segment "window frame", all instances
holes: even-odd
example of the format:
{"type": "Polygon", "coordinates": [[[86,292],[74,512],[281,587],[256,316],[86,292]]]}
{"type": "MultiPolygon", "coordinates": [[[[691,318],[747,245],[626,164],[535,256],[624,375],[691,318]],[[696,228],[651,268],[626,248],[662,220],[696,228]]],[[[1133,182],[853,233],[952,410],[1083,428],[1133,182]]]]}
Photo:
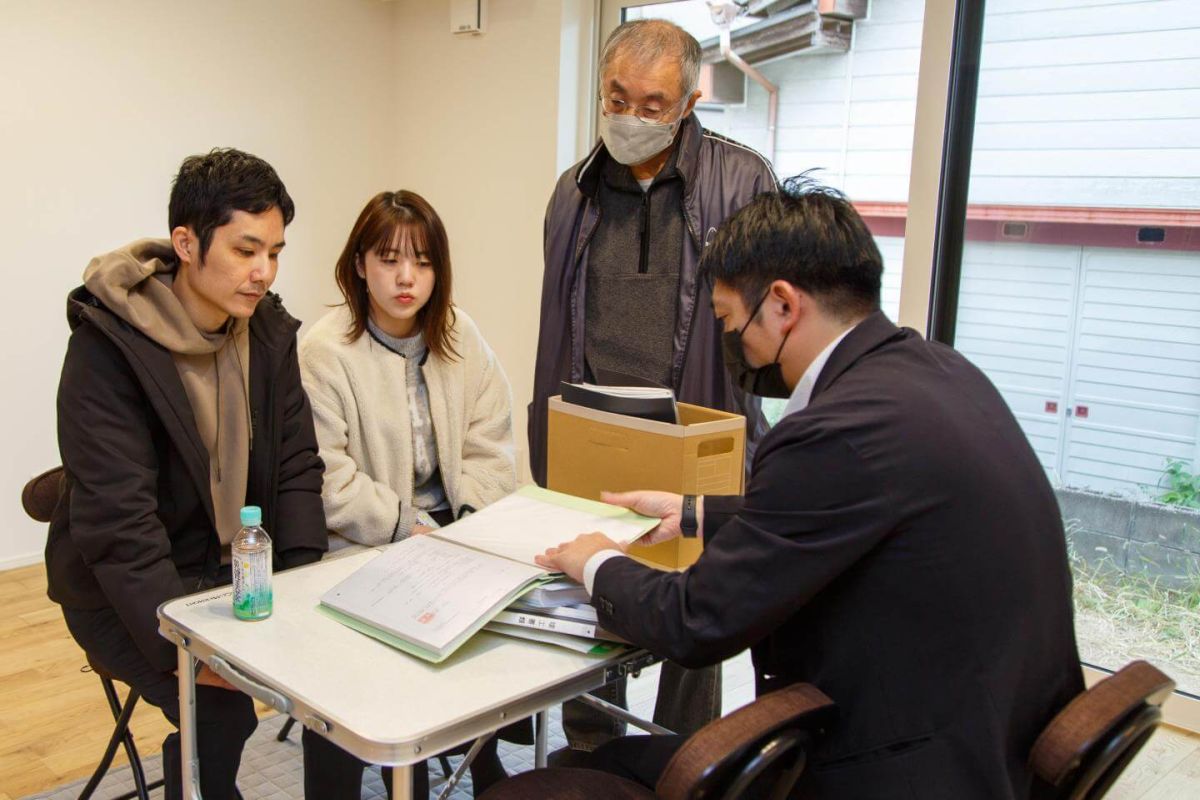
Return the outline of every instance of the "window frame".
{"type": "MultiPolygon", "coordinates": [[[[914,329],[931,339],[953,346],[959,295],[977,94],[985,12],[985,0],[925,0],[905,235],[898,324],[914,329]]],[[[590,66],[591,86],[598,82],[596,61],[605,37],[621,22],[624,9],[683,0],[599,0],[595,40],[597,57],[590,66]]],[[[1200,733],[1200,697],[1176,690],[1163,706],[1164,722],[1193,733],[1200,733]]],[[[1113,673],[1111,669],[1080,662],[1088,686],[1113,673]]],[[[591,142],[596,141],[595,120],[591,119],[591,142]]]]}

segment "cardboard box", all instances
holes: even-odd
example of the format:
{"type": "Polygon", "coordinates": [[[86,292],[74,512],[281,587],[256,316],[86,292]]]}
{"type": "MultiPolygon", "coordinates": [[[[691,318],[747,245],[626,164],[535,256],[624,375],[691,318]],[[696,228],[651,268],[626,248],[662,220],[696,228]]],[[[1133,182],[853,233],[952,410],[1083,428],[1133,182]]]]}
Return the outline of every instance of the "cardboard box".
{"type": "MultiPolygon", "coordinates": [[[[600,492],[651,489],[686,494],[741,495],[744,482],[745,418],[738,415],[679,402],[680,424],[671,424],[605,412],[566,403],[556,396],[549,399],[547,462],[547,488],[591,499],[600,499],[600,492]]],[[[649,547],[633,546],[629,554],[653,566],[682,570],[698,558],[701,548],[699,539],[678,539],[649,547]]]]}

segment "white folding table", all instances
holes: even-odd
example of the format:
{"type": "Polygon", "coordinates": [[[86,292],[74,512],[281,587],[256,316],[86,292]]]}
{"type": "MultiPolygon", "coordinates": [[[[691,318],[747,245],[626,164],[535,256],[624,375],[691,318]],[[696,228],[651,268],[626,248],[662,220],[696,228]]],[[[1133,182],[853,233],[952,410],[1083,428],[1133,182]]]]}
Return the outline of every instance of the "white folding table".
{"type": "MultiPolygon", "coordinates": [[[[601,657],[584,655],[557,647],[481,632],[440,665],[424,662],[347,628],[316,610],[321,595],[379,552],[368,550],[274,575],[274,614],[264,621],[246,622],[233,617],[229,586],[171,600],[158,608],[160,634],[179,646],[180,722],[185,798],[200,798],[196,752],[194,659],[200,660],[239,689],[303,723],[367,763],[393,766],[394,800],[409,800],[412,795],[412,765],[448,749],[485,736],[514,721],[536,714],[535,763],[544,767],[547,737],[545,709],[658,661],[644,650],[627,650],[601,657]]],[[[648,730],[663,730],[625,714],[619,715],[648,730]]]]}

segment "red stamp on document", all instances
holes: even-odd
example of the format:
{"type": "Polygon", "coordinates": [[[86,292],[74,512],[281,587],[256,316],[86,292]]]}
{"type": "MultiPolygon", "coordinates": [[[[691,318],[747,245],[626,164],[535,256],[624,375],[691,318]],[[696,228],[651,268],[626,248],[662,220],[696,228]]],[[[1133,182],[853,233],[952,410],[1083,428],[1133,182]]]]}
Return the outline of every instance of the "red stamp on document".
{"type": "Polygon", "coordinates": [[[435,616],[435,612],[425,612],[416,619],[419,624],[427,624],[433,620],[435,616]]]}

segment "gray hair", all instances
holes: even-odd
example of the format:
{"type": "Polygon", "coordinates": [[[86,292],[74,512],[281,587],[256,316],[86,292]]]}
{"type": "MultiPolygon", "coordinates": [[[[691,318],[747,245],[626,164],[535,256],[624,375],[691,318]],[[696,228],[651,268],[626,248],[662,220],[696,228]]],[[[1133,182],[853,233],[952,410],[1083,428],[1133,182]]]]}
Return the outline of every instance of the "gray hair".
{"type": "Polygon", "coordinates": [[[637,64],[648,65],[664,57],[676,57],[680,66],[681,88],[684,96],[689,96],[698,88],[701,57],[701,49],[697,40],[682,28],[668,21],[659,19],[640,19],[623,23],[612,32],[604,44],[599,65],[601,77],[617,56],[629,57],[637,64]]]}

